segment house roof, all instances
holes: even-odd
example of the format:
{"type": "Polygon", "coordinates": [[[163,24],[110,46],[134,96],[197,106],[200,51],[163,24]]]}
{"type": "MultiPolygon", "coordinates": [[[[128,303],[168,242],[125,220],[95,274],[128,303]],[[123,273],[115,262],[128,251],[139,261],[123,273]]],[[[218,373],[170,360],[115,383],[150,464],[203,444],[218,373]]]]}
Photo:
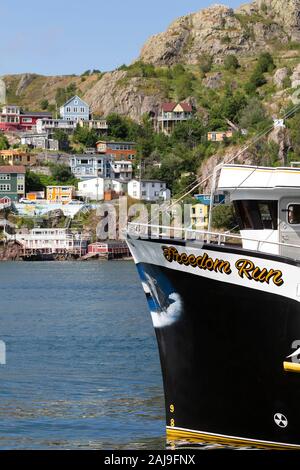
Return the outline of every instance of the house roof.
{"type": "Polygon", "coordinates": [[[111,140],[109,141],[100,140],[96,142],[96,146],[98,144],[107,144],[105,145],[114,144],[125,144],[136,145],[136,142],[130,141],[113,141],[111,140]]]}
{"type": "Polygon", "coordinates": [[[162,110],[165,112],[172,112],[179,103],[180,105],[185,112],[192,112],[192,107],[189,103],[183,102],[178,103],[174,102],[168,102],[162,104],[162,110]]]}
{"type": "Polygon", "coordinates": [[[51,118],[52,117],[52,113],[48,112],[23,112],[25,113],[21,113],[21,117],[47,117],[51,118]]]}
{"type": "Polygon", "coordinates": [[[0,174],[7,173],[18,173],[25,174],[26,172],[25,167],[22,165],[7,165],[5,166],[0,166],[0,174]]]}
{"type": "Polygon", "coordinates": [[[160,183],[165,184],[166,182],[161,180],[155,179],[142,179],[141,181],[138,179],[133,179],[130,181],[135,181],[143,183],[160,183]]]}
{"type": "Polygon", "coordinates": [[[66,106],[72,101],[75,99],[77,99],[84,103],[85,105],[89,107],[88,103],[87,103],[81,98],[77,95],[75,95],[62,105],[62,107],[66,106]]]}

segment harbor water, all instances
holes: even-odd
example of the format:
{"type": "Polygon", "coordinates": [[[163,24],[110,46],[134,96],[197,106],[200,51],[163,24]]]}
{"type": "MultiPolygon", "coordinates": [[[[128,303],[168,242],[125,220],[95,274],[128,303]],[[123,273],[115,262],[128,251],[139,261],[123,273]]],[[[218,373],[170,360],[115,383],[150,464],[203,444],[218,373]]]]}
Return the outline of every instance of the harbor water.
{"type": "Polygon", "coordinates": [[[6,343],[6,365],[0,365],[0,449],[163,449],[165,445],[165,425],[163,391],[158,352],[148,307],[133,262],[70,262],[0,263],[0,340],[6,343]]]}

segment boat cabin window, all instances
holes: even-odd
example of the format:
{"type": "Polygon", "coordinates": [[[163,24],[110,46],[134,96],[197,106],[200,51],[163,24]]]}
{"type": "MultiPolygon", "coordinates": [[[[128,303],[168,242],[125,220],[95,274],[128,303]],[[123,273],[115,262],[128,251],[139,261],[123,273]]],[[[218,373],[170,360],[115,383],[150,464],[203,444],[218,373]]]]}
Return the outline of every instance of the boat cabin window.
{"type": "Polygon", "coordinates": [[[273,230],[278,230],[278,201],[266,200],[241,200],[239,201],[234,201],[235,212],[236,212],[239,221],[239,225],[241,230],[262,230],[266,229],[273,230]]]}
{"type": "Polygon", "coordinates": [[[300,204],[290,204],[288,207],[288,223],[292,225],[295,225],[300,224],[300,204]]]}

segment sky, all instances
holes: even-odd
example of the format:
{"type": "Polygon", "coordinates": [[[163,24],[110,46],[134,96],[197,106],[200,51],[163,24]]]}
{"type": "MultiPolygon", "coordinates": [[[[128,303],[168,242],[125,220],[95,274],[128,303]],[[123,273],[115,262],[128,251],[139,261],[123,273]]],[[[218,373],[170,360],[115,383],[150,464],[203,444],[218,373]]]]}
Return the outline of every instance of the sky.
{"type": "Polygon", "coordinates": [[[44,2],[40,0],[0,0],[1,37],[0,46],[0,75],[31,72],[48,75],[80,74],[89,69],[98,69],[102,71],[112,70],[123,64],[129,64],[138,56],[142,46],[149,36],[165,30],[171,22],[180,16],[194,12],[216,3],[222,3],[234,8],[245,2],[241,0],[143,0],[52,0],[44,2]]]}

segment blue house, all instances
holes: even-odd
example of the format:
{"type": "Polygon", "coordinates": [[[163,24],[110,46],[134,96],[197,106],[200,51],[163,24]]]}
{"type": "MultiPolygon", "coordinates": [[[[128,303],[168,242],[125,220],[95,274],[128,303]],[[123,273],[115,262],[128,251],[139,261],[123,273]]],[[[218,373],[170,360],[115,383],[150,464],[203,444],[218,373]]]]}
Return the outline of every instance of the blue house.
{"type": "Polygon", "coordinates": [[[89,121],[90,117],[90,109],[89,105],[85,102],[78,96],[74,96],[74,97],[68,100],[64,105],[60,107],[60,115],[63,120],[79,122],[82,121],[89,121]]]}
{"type": "MultiPolygon", "coordinates": [[[[211,198],[210,194],[198,194],[194,196],[201,204],[209,206],[210,204],[211,198]]],[[[225,202],[225,195],[221,194],[216,194],[214,197],[214,204],[224,204],[225,202]]]]}

